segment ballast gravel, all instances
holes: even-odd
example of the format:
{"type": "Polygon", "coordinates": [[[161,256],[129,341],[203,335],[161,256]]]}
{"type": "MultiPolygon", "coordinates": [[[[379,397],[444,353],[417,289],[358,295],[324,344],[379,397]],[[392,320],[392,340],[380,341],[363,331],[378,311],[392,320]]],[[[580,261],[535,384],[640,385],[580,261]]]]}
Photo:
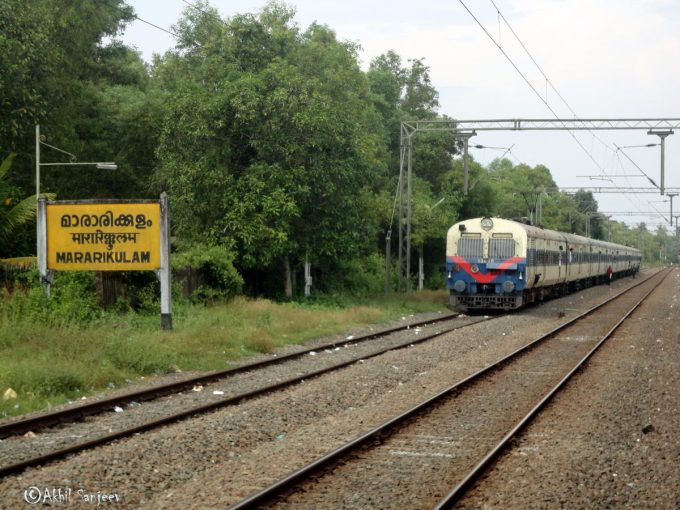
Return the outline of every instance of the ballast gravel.
{"type": "MultiPolygon", "coordinates": [[[[116,495],[118,507],[135,508],[202,508],[232,504],[421,400],[513,350],[612,293],[638,281],[623,279],[615,282],[611,287],[597,287],[495,320],[490,320],[408,349],[388,353],[271,395],[104,446],[63,461],[0,480],[0,508],[15,508],[40,491],[72,490],[68,504],[73,507],[92,507],[92,502],[83,500],[83,495],[116,495]]],[[[662,341],[677,344],[677,333],[671,331],[662,341]]],[[[49,432],[25,441],[49,441],[49,432]]],[[[649,483],[646,490],[653,494],[657,486],[649,483]]],[[[677,461],[677,430],[674,435],[677,461]]],[[[662,374],[651,378],[660,383],[662,374]]],[[[499,502],[498,508],[512,507],[499,502]]]]}
{"type": "Polygon", "coordinates": [[[579,509],[607,508],[618,509],[680,509],[680,332],[680,271],[675,270],[662,285],[595,355],[586,369],[561,392],[494,467],[456,508],[477,509],[523,508],[528,509],[560,508],[579,509]]]}

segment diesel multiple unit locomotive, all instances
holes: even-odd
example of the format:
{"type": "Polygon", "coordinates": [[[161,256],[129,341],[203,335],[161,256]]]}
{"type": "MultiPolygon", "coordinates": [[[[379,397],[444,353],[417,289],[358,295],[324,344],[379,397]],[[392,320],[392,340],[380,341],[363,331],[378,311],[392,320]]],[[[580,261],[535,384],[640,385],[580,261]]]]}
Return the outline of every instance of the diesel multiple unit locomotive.
{"type": "Polygon", "coordinates": [[[447,285],[450,292],[450,304],[454,307],[470,309],[513,309],[529,303],[560,295],[603,282],[610,277],[632,275],[639,271],[641,258],[639,250],[633,248],[571,234],[564,233],[505,219],[485,217],[466,220],[453,225],[447,233],[446,262],[447,285]]]}

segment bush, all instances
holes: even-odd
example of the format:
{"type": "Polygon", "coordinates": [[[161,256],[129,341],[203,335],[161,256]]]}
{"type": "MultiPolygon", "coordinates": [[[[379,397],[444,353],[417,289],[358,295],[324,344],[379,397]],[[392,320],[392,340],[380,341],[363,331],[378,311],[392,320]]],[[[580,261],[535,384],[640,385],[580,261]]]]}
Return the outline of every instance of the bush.
{"type": "Polygon", "coordinates": [[[323,293],[330,292],[334,294],[365,295],[371,295],[380,293],[384,291],[385,265],[383,257],[379,254],[375,253],[362,258],[343,260],[332,268],[322,267],[314,283],[314,288],[323,293]]]}
{"type": "Polygon", "coordinates": [[[0,316],[0,321],[39,323],[55,327],[70,326],[83,326],[91,321],[100,317],[102,313],[97,301],[95,286],[94,273],[88,272],[66,272],[56,273],[51,288],[51,298],[47,299],[44,290],[40,285],[37,271],[33,270],[22,274],[21,279],[27,284],[32,284],[24,290],[17,290],[3,300],[3,312],[0,316]]]}
{"type": "Polygon", "coordinates": [[[244,283],[243,279],[236,269],[233,264],[235,254],[229,247],[222,245],[208,245],[200,243],[190,245],[188,249],[178,252],[171,257],[172,269],[179,273],[185,271],[185,278],[189,277],[192,270],[200,273],[200,280],[203,284],[192,290],[191,295],[192,299],[202,302],[210,302],[220,298],[228,299],[240,293],[244,283]]]}

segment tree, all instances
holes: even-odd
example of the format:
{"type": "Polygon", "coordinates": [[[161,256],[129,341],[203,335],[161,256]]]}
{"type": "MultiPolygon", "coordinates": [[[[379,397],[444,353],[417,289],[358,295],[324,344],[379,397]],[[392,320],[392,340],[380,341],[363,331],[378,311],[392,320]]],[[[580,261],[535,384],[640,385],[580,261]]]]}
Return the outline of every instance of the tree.
{"type": "MultiPolygon", "coordinates": [[[[10,186],[5,179],[15,157],[15,153],[11,153],[0,163],[0,266],[23,267],[34,263],[36,257],[21,257],[1,258],[9,255],[9,248],[14,233],[19,226],[34,220],[36,213],[36,195],[21,199],[15,198],[17,191],[10,186]]],[[[49,198],[55,198],[51,194],[49,198]]]]}
{"type": "MultiPolygon", "coordinates": [[[[394,171],[400,167],[400,126],[403,121],[424,120],[433,120],[439,118],[436,111],[439,106],[438,93],[431,83],[428,68],[422,59],[413,59],[408,61],[409,65],[405,66],[398,54],[391,50],[377,57],[371,62],[369,70],[366,75],[369,83],[373,103],[382,120],[383,137],[389,145],[389,167],[394,177],[394,171]]],[[[460,152],[460,144],[452,133],[419,133],[413,147],[413,168],[417,169],[418,175],[424,177],[434,184],[442,174],[450,170],[452,158],[460,152]]]]}
{"type": "Polygon", "coordinates": [[[6,0],[0,3],[0,88],[0,116],[3,120],[0,124],[0,144],[16,153],[22,140],[35,124],[46,116],[48,105],[47,85],[51,81],[57,62],[59,50],[50,40],[54,30],[54,20],[47,1],[6,0]]]}
{"type": "MultiPolygon", "coordinates": [[[[108,86],[139,87],[141,82],[148,79],[148,73],[138,54],[115,40],[104,42],[106,38],[114,38],[133,17],[131,8],[121,0],[94,2],[87,0],[73,0],[65,3],[57,0],[8,0],[0,4],[0,67],[3,71],[0,76],[0,146],[7,147],[17,154],[13,170],[6,178],[26,193],[33,185],[34,126],[39,123],[49,142],[74,153],[82,160],[114,159],[120,146],[115,135],[106,136],[111,124],[101,107],[108,86]]],[[[90,177],[89,170],[81,172],[58,169],[45,173],[42,185],[45,191],[58,191],[62,198],[117,196],[130,183],[127,162],[120,160],[119,178],[103,175],[103,181],[90,177]]]]}
{"type": "Polygon", "coordinates": [[[170,93],[158,151],[164,177],[171,191],[177,233],[189,239],[207,236],[213,243],[236,243],[238,269],[255,274],[249,284],[273,274],[283,274],[284,287],[289,295],[291,268],[308,255],[317,266],[332,267],[340,258],[356,256],[369,251],[376,237],[367,218],[371,216],[363,190],[372,185],[374,168],[380,164],[376,147],[380,146],[375,113],[368,99],[368,85],[358,63],[355,45],[338,42],[330,28],[312,24],[304,33],[292,23],[293,11],[278,4],[269,4],[258,16],[240,15],[222,23],[214,10],[187,11],[178,26],[186,43],[163,57],[154,71],[170,93]]]}

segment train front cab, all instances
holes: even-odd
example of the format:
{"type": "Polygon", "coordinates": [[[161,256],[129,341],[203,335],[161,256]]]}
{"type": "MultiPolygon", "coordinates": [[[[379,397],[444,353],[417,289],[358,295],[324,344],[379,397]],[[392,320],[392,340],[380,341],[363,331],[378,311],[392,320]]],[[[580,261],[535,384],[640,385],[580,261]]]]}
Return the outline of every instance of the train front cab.
{"type": "Polygon", "coordinates": [[[475,309],[499,309],[506,310],[518,308],[523,305],[522,296],[526,283],[526,258],[521,256],[522,250],[526,245],[526,234],[515,222],[495,218],[481,218],[464,221],[454,225],[449,231],[447,237],[447,259],[446,268],[447,284],[450,294],[450,304],[452,308],[475,309]]]}

